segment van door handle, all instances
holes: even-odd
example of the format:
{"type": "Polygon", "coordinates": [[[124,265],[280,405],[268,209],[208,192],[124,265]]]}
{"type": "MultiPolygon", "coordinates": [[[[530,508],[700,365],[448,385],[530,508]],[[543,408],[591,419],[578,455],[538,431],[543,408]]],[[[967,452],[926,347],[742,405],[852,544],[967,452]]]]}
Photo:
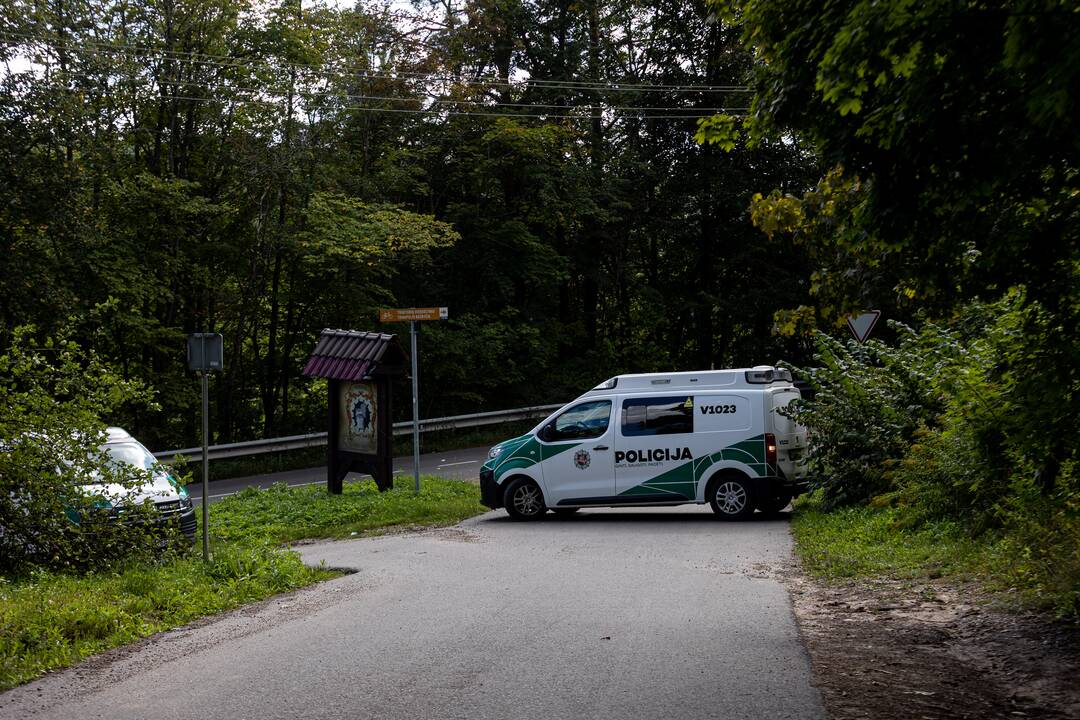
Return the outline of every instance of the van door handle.
{"type": "Polygon", "coordinates": [[[605,445],[599,445],[594,447],[594,450],[598,451],[602,451],[610,449],[605,445]]]}

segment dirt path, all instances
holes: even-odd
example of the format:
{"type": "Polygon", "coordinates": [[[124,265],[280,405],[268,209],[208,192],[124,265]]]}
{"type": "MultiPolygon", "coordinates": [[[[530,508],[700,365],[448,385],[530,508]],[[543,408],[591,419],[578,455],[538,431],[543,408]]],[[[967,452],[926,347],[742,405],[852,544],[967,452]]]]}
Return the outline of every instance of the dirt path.
{"type": "Polygon", "coordinates": [[[973,587],[942,582],[880,581],[827,585],[792,572],[787,579],[799,625],[811,656],[815,681],[821,691],[828,714],[833,720],[915,718],[926,719],[1042,718],[1080,720],[1080,628],[1053,623],[1044,618],[1007,613],[993,607],[985,595],[973,587]]]}

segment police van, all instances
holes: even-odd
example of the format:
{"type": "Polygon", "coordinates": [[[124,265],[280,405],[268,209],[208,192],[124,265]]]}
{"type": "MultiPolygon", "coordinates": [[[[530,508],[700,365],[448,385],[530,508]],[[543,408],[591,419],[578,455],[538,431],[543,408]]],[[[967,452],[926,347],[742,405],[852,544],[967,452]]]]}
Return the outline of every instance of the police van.
{"type": "Polygon", "coordinates": [[[587,507],[666,506],[709,503],[718,517],[733,520],[749,516],[756,509],[765,513],[777,513],[806,487],[806,429],[784,414],[785,407],[800,396],[789,371],[765,365],[753,368],[691,372],[620,375],[605,381],[548,417],[530,432],[492,447],[480,473],[482,503],[493,509],[503,507],[514,520],[539,519],[548,509],[562,515],[587,507]]]}

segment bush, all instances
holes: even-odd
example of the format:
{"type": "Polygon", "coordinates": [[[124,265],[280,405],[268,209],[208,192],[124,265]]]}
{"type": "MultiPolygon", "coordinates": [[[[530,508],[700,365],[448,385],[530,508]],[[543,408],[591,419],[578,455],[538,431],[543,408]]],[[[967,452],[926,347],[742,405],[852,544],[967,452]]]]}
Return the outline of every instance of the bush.
{"type": "Polygon", "coordinates": [[[919,374],[918,338],[912,329],[893,323],[902,338],[899,349],[874,340],[861,347],[853,341],[842,342],[819,332],[816,337],[818,367],[805,369],[793,368],[796,374],[807,379],[814,390],[813,400],[794,403],[792,415],[811,430],[812,451],[809,459],[812,488],[821,490],[823,507],[865,502],[873,497],[895,489],[892,471],[905,455],[916,432],[941,409],[930,388],[919,374]]]}
{"type": "Polygon", "coordinates": [[[150,403],[148,389],[123,379],[65,337],[35,342],[32,327],[16,329],[9,347],[0,357],[0,576],[20,576],[41,568],[82,571],[103,566],[134,553],[150,553],[163,541],[159,533],[150,532],[153,505],[136,501],[136,491],[152,479],[147,471],[108,462],[100,449],[105,429],[98,417],[128,403],[150,403]]]}
{"type": "Polygon", "coordinates": [[[991,573],[997,583],[1019,590],[1031,604],[1051,607],[1066,617],[1080,616],[1080,428],[1075,406],[1080,389],[1075,362],[1079,338],[1063,337],[1043,307],[1026,299],[1024,291],[1015,288],[995,303],[972,302],[945,323],[924,323],[919,331],[893,323],[900,339],[895,348],[876,341],[863,347],[818,335],[817,368],[802,371],[816,391],[815,398],[795,404],[792,413],[811,430],[810,470],[825,508],[870,502],[896,507],[891,520],[897,532],[913,532],[943,522],[955,523],[970,537],[980,537],[994,547],[991,573]]]}

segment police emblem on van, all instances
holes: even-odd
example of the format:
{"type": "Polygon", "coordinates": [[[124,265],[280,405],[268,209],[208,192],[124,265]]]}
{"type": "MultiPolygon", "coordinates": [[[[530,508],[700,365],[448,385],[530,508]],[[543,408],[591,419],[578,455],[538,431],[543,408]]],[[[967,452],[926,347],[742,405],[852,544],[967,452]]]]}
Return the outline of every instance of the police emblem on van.
{"type": "Polygon", "coordinates": [[[591,460],[589,452],[586,450],[580,450],[574,454],[574,462],[576,467],[583,470],[589,467],[591,460]]]}

